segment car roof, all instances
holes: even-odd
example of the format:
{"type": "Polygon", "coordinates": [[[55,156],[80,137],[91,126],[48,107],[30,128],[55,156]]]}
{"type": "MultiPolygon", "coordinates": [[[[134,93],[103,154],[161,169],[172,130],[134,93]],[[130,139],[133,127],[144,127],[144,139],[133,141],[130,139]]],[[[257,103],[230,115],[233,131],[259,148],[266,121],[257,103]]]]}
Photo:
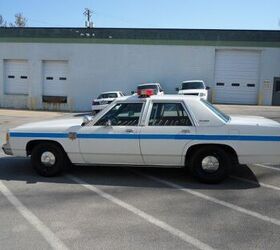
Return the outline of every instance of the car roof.
{"type": "Polygon", "coordinates": [[[148,83],[138,84],[138,86],[152,85],[160,85],[160,83],[154,82],[150,82],[148,83]]]}
{"type": "Polygon", "coordinates": [[[195,82],[200,82],[204,83],[204,81],[202,80],[185,80],[187,81],[183,81],[182,83],[195,82]]]}
{"type": "Polygon", "coordinates": [[[149,97],[140,97],[137,95],[126,96],[117,98],[118,101],[128,101],[126,102],[133,101],[139,101],[143,100],[144,101],[148,99],[153,100],[163,100],[170,101],[187,100],[200,100],[200,97],[198,96],[194,96],[178,95],[174,95],[168,94],[166,95],[153,95],[149,97]]]}
{"type": "Polygon", "coordinates": [[[100,94],[104,94],[115,93],[119,93],[123,91],[106,91],[108,92],[103,92],[100,94]]]}

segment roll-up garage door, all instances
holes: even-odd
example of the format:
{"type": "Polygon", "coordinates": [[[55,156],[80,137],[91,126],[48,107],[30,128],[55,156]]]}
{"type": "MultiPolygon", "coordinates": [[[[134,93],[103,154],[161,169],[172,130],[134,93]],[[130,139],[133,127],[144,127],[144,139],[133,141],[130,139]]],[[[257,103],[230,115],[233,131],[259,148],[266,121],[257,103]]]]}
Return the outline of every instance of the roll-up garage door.
{"type": "Polygon", "coordinates": [[[43,61],[43,95],[46,96],[67,96],[68,70],[68,65],[67,61],[43,61]]]}
{"type": "Polygon", "coordinates": [[[215,74],[214,101],[216,103],[248,104],[257,104],[258,100],[259,78],[260,56],[260,51],[246,50],[217,50],[216,53],[215,74]]]}
{"type": "Polygon", "coordinates": [[[28,93],[29,83],[28,85],[29,77],[28,64],[27,60],[4,60],[4,77],[5,93],[8,94],[18,94],[27,95],[28,93]]]}

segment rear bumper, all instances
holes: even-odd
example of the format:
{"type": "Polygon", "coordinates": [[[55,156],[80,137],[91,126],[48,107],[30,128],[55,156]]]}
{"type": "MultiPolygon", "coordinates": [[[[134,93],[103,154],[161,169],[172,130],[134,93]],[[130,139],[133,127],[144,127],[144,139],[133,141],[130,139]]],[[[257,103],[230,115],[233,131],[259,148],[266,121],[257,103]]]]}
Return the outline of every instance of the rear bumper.
{"type": "Polygon", "coordinates": [[[9,144],[10,143],[7,143],[3,145],[2,148],[2,149],[6,155],[13,155],[12,150],[9,144]]]}

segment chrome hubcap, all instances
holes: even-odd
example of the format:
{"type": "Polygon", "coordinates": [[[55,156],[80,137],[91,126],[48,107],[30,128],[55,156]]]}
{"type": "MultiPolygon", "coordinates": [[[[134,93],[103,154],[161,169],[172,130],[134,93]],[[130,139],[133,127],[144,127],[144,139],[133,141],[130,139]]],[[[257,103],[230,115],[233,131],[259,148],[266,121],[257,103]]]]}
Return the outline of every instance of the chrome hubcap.
{"type": "Polygon", "coordinates": [[[205,157],[202,161],[202,169],[207,172],[212,173],[218,170],[219,166],[219,162],[217,158],[213,156],[209,156],[205,157]]]}
{"type": "Polygon", "coordinates": [[[55,164],[56,158],[55,160],[55,156],[52,152],[46,151],[48,152],[44,152],[41,156],[41,161],[44,165],[49,166],[51,166],[55,164]]]}

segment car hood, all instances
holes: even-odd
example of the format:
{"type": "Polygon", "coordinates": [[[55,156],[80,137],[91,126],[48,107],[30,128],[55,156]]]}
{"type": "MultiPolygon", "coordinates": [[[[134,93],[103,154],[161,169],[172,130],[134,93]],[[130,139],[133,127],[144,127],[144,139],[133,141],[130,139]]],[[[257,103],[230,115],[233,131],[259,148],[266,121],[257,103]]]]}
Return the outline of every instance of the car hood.
{"type": "Polygon", "coordinates": [[[80,127],[83,121],[84,120],[80,117],[78,118],[58,119],[53,120],[30,123],[29,123],[22,125],[10,130],[10,132],[49,132],[47,131],[58,132],[65,131],[75,126],[79,126],[80,127]]]}
{"type": "Polygon", "coordinates": [[[235,125],[252,125],[259,126],[276,127],[280,127],[280,124],[277,122],[273,120],[266,118],[258,116],[249,116],[235,115],[231,115],[230,118],[230,124],[235,125]]]}
{"type": "Polygon", "coordinates": [[[204,89],[187,89],[185,90],[179,90],[179,92],[177,93],[182,94],[189,94],[200,93],[204,93],[208,91],[204,89]]]}

